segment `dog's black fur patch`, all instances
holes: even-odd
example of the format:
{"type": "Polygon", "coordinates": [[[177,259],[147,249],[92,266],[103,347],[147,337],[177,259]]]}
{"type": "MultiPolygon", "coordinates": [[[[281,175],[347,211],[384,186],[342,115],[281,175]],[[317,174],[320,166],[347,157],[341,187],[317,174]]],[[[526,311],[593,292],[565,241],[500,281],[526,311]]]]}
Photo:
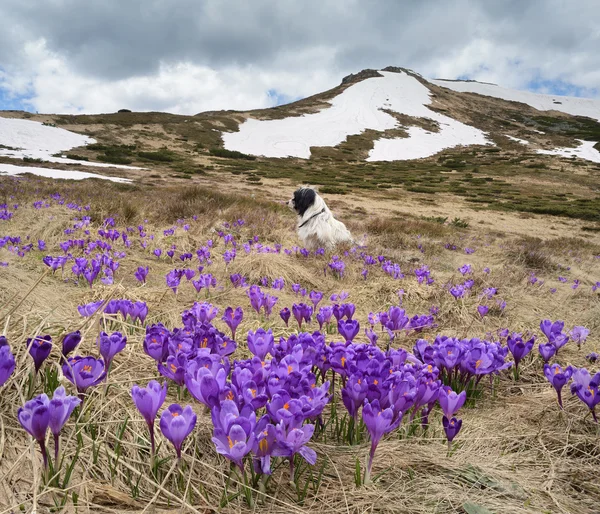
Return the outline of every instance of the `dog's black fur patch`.
{"type": "Polygon", "coordinates": [[[316,194],[314,190],[309,188],[300,188],[294,192],[294,208],[299,216],[303,216],[306,211],[313,205],[316,197],[316,194]]]}

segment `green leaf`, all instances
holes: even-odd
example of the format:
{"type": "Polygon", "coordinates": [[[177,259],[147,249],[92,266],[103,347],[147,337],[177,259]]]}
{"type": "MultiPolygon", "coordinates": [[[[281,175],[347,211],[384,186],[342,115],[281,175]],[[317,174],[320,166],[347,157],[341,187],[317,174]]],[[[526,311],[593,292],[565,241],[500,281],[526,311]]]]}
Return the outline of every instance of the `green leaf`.
{"type": "Polygon", "coordinates": [[[492,514],[492,512],[486,508],[482,506],[473,503],[467,502],[463,504],[463,508],[467,514],[492,514]]]}

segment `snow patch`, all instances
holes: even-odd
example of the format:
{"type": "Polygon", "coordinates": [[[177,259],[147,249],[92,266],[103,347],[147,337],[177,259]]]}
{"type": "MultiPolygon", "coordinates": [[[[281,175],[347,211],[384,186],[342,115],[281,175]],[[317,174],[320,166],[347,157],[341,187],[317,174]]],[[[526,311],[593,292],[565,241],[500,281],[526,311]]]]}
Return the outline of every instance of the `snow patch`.
{"type": "Polygon", "coordinates": [[[62,170],[46,168],[22,166],[17,166],[9,164],[0,163],[0,176],[7,175],[11,176],[28,173],[43,177],[57,179],[64,179],[81,180],[89,178],[97,178],[107,180],[114,182],[128,183],[132,180],[116,177],[112,177],[91,173],[72,170],[62,170]]]}
{"type": "Polygon", "coordinates": [[[593,147],[598,142],[590,141],[577,140],[582,144],[576,148],[558,148],[551,150],[537,150],[537,154],[556,155],[566,157],[577,157],[600,164],[600,152],[593,147]]]}
{"type": "Polygon", "coordinates": [[[596,99],[540,94],[524,91],[515,90],[502,87],[497,85],[468,81],[456,81],[437,79],[429,82],[458,92],[469,92],[522,103],[529,105],[540,111],[545,111],[554,110],[578,116],[586,116],[600,121],[600,100],[596,99]]]}
{"type": "Polygon", "coordinates": [[[504,136],[511,140],[519,143],[525,145],[529,145],[529,142],[525,140],[514,137],[509,135],[506,135],[504,136]]]}
{"type": "Polygon", "coordinates": [[[73,148],[95,143],[94,139],[84,135],[74,133],[61,128],[45,125],[35,121],[0,117],[0,156],[18,158],[29,157],[55,163],[74,164],[86,166],[122,168],[127,169],[144,169],[136,167],[97,162],[82,161],[52,156],[55,154],[65,152],[73,148]],[[3,148],[2,146],[16,149],[14,150],[3,148]]]}

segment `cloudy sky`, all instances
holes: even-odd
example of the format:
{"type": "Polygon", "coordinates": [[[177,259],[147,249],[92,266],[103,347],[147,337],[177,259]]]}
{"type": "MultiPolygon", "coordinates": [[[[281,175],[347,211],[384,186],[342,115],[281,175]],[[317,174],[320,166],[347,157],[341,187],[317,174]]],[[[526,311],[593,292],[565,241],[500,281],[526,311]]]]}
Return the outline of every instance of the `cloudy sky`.
{"type": "Polygon", "coordinates": [[[380,68],[390,65],[408,67],[429,78],[469,78],[532,91],[600,98],[600,6],[597,0],[191,0],[0,0],[0,109],[22,109],[49,113],[112,112],[122,108],[192,114],[206,110],[262,108],[288,102],[334,87],[345,75],[367,68],[380,68]]]}

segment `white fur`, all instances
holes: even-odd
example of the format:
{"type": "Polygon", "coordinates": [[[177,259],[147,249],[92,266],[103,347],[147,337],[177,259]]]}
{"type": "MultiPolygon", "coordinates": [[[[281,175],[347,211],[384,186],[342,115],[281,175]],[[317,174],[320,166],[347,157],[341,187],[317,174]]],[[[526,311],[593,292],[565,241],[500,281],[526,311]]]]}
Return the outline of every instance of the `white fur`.
{"type": "MultiPolygon", "coordinates": [[[[327,250],[332,250],[338,243],[354,243],[351,233],[342,222],[336,220],[323,199],[315,191],[315,199],[312,205],[306,210],[302,216],[298,216],[297,227],[297,233],[306,248],[312,250],[319,248],[323,248],[327,250]]],[[[287,202],[290,209],[294,210],[294,199],[287,202]]]]}

